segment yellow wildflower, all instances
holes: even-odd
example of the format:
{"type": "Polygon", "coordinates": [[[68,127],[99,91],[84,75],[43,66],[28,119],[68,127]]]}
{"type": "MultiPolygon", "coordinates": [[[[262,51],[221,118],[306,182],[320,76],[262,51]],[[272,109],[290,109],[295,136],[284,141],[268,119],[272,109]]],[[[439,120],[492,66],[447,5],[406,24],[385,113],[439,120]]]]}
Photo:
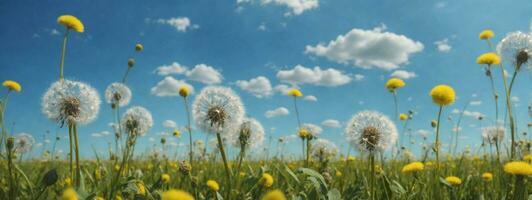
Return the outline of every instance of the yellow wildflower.
{"type": "Polygon", "coordinates": [[[309,136],[310,133],[304,128],[300,128],[298,132],[299,137],[302,138],[307,138],[305,137],[309,136]]]}
{"type": "Polygon", "coordinates": [[[493,177],[493,174],[488,172],[484,173],[480,176],[484,179],[483,180],[487,182],[492,181],[493,177]]]}
{"type": "Polygon", "coordinates": [[[494,32],[492,30],[488,29],[485,30],[484,29],[481,33],[480,31],[479,38],[482,40],[486,40],[491,38],[494,37],[494,32]]]}
{"type": "Polygon", "coordinates": [[[145,196],[146,194],[146,189],[143,183],[139,181],[140,182],[137,182],[135,183],[137,187],[137,194],[141,194],[139,195],[145,196]]]}
{"type": "Polygon", "coordinates": [[[71,186],[72,182],[71,178],[68,177],[64,179],[64,183],[68,186],[71,186]]]}
{"type": "Polygon", "coordinates": [[[160,179],[162,179],[160,180],[164,183],[166,183],[170,182],[170,175],[168,174],[162,174],[160,179]]]}
{"type": "Polygon", "coordinates": [[[263,172],[262,177],[259,181],[261,184],[262,185],[267,188],[271,187],[273,185],[274,181],[273,177],[268,173],[264,173],[263,172]]]}
{"type": "Polygon", "coordinates": [[[93,199],[96,200],[105,200],[103,197],[97,196],[93,199]]]}
{"type": "Polygon", "coordinates": [[[84,32],[84,26],[82,22],[77,18],[75,16],[69,15],[62,15],[57,19],[58,23],[67,27],[68,29],[72,29],[76,31],[81,33],[84,32]]]}
{"type": "Polygon", "coordinates": [[[247,174],[244,172],[240,172],[239,175],[241,177],[243,177],[247,174]]]}
{"type": "Polygon", "coordinates": [[[181,134],[179,130],[178,129],[174,129],[173,134],[173,136],[178,137],[180,137],[181,134]]]}
{"type": "Polygon", "coordinates": [[[523,158],[523,160],[528,162],[532,162],[532,154],[527,154],[529,155],[525,155],[523,158]]]}
{"type": "Polygon", "coordinates": [[[478,57],[477,58],[477,64],[495,65],[500,64],[501,60],[499,56],[495,53],[491,52],[490,53],[486,53],[482,54],[478,57]]]}
{"type": "Polygon", "coordinates": [[[450,177],[446,177],[445,180],[452,185],[456,186],[461,184],[462,182],[463,181],[459,178],[455,176],[448,176],[450,177]]]}
{"type": "Polygon", "coordinates": [[[61,196],[61,200],[78,200],[77,192],[72,188],[70,187],[63,191],[63,192],[61,196]]]}
{"type": "Polygon", "coordinates": [[[187,97],[189,95],[190,89],[186,86],[181,86],[179,89],[179,95],[182,97],[187,97]]]}
{"type": "Polygon", "coordinates": [[[139,43],[135,45],[135,50],[138,51],[138,52],[143,50],[143,45],[139,43]]]}
{"type": "Polygon", "coordinates": [[[532,165],[528,164],[530,163],[519,161],[514,161],[512,162],[506,163],[504,166],[504,170],[505,172],[510,174],[527,176],[528,175],[532,175],[532,165]]]}
{"type": "Polygon", "coordinates": [[[192,195],[187,192],[180,190],[172,189],[162,193],[161,198],[161,200],[194,200],[194,198],[192,195]]]}
{"type": "Polygon", "coordinates": [[[353,156],[348,156],[347,161],[354,161],[357,159],[353,156]]]}
{"type": "Polygon", "coordinates": [[[430,95],[432,98],[433,102],[441,106],[445,106],[451,104],[455,101],[455,92],[453,88],[447,85],[438,85],[431,90],[430,95]]]}
{"type": "Polygon", "coordinates": [[[267,193],[260,199],[263,200],[286,200],[286,198],[283,192],[279,190],[274,190],[267,193]]]}
{"type": "Polygon", "coordinates": [[[401,171],[404,173],[416,172],[424,170],[424,164],[420,162],[413,162],[409,164],[408,164],[403,167],[401,171]]]}
{"type": "Polygon", "coordinates": [[[404,113],[400,113],[399,118],[399,119],[403,121],[408,119],[408,115],[404,113]]]}
{"type": "Polygon", "coordinates": [[[17,82],[11,80],[7,80],[3,82],[3,86],[9,90],[12,91],[20,92],[22,88],[21,89],[21,85],[17,82]]]}
{"type": "Polygon", "coordinates": [[[341,177],[343,175],[342,172],[341,172],[337,170],[335,174],[337,177],[341,177]]]}
{"type": "Polygon", "coordinates": [[[405,86],[405,82],[402,80],[398,78],[391,78],[386,82],[385,87],[386,88],[391,91],[394,91],[396,89],[401,88],[405,86]]]}
{"type": "Polygon", "coordinates": [[[301,97],[303,95],[301,91],[297,89],[292,89],[288,91],[287,95],[290,96],[297,97],[301,97]]]}
{"type": "Polygon", "coordinates": [[[208,180],[206,184],[210,189],[216,192],[219,191],[220,187],[219,189],[219,184],[214,180],[208,180]]]}

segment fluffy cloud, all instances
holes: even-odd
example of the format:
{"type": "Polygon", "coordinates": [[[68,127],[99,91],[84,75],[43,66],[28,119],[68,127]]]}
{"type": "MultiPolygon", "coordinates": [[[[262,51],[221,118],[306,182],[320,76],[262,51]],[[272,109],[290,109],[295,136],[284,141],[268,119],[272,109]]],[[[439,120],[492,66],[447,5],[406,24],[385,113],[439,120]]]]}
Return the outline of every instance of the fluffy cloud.
{"type": "MultiPolygon", "coordinates": [[[[272,5],[284,6],[291,10],[290,12],[286,12],[284,16],[299,15],[308,10],[314,9],[318,7],[319,5],[319,0],[260,0],[261,5],[269,5],[274,4],[272,5]]],[[[237,0],[237,4],[248,3],[255,1],[253,0],[237,0]]]]}
{"type": "Polygon", "coordinates": [[[165,76],[173,74],[182,74],[186,72],[187,68],[184,66],[176,62],[171,63],[173,64],[167,65],[158,66],[154,72],[155,73],[162,76],[165,76]]]}
{"type": "Polygon", "coordinates": [[[286,95],[289,91],[292,88],[287,85],[283,84],[278,84],[280,85],[276,85],[274,88],[274,90],[278,92],[282,95],[286,95]]]}
{"type": "Polygon", "coordinates": [[[364,80],[365,76],[361,74],[356,74],[353,76],[355,82],[356,81],[360,81],[364,80]]]}
{"type": "Polygon", "coordinates": [[[481,105],[482,103],[483,102],[479,100],[477,101],[472,101],[471,100],[470,105],[475,106],[481,105]]]}
{"type": "Polygon", "coordinates": [[[417,74],[415,72],[411,72],[403,70],[397,70],[395,71],[389,76],[398,78],[402,79],[406,79],[404,80],[412,78],[417,77],[417,74]]]}
{"type": "Polygon", "coordinates": [[[422,51],[424,47],[422,43],[411,39],[405,36],[390,32],[385,32],[385,25],[369,30],[357,29],[356,27],[344,35],[339,35],[335,40],[331,40],[328,44],[321,43],[315,46],[306,45],[305,53],[323,57],[336,62],[344,64],[350,64],[364,68],[376,68],[389,70],[398,68],[400,65],[408,63],[410,54],[422,51]]]}
{"type": "Polygon", "coordinates": [[[177,126],[176,122],[172,120],[166,120],[163,122],[163,126],[166,128],[176,128],[177,126]]]}
{"type": "Polygon", "coordinates": [[[266,77],[262,76],[258,76],[258,77],[248,80],[250,81],[244,80],[240,80],[236,82],[236,85],[242,89],[242,90],[246,91],[259,98],[267,97],[272,95],[273,94],[273,90],[270,81],[266,77]]]}
{"type": "Polygon", "coordinates": [[[94,137],[103,137],[111,134],[109,133],[111,132],[105,131],[101,131],[103,132],[96,133],[92,133],[91,136],[94,137]]]}
{"type": "Polygon", "coordinates": [[[314,67],[313,69],[305,67],[301,65],[296,65],[293,69],[287,70],[282,70],[278,72],[276,76],[281,82],[293,84],[307,84],[332,87],[346,84],[351,81],[351,77],[336,69],[330,68],[323,70],[318,66],[314,67]]]}
{"type": "Polygon", "coordinates": [[[278,107],[280,108],[277,108],[273,110],[269,110],[265,112],[265,117],[270,118],[276,117],[279,116],[287,115],[289,114],[289,110],[287,108],[283,107],[278,107]]]}
{"type": "Polygon", "coordinates": [[[219,72],[211,66],[209,66],[205,64],[198,64],[192,69],[186,72],[186,75],[188,79],[200,82],[206,84],[217,84],[221,82],[223,78],[220,72],[219,72]]]}
{"type": "Polygon", "coordinates": [[[182,80],[177,80],[172,77],[168,76],[164,78],[164,79],[157,83],[157,85],[151,88],[151,94],[157,96],[179,96],[178,91],[181,86],[185,86],[189,88],[191,95],[194,91],[194,88],[189,84],[182,80]]]}
{"type": "Polygon", "coordinates": [[[312,95],[308,95],[304,97],[303,100],[316,102],[318,100],[317,97],[316,97],[312,95]]]}
{"type": "Polygon", "coordinates": [[[328,120],[324,120],[321,124],[326,127],[335,128],[339,128],[341,127],[341,123],[337,120],[331,119],[326,119],[328,120]]]}
{"type": "Polygon", "coordinates": [[[434,43],[437,47],[438,51],[445,53],[448,53],[452,48],[449,43],[448,39],[447,38],[439,41],[434,42],[434,43]]]}
{"type": "MultiPolygon", "coordinates": [[[[480,113],[481,112],[474,111],[464,110],[463,113],[464,116],[470,117],[474,119],[478,119],[480,117],[484,117],[484,114],[480,113]]],[[[457,109],[453,109],[452,112],[452,113],[456,114],[460,114],[461,112],[461,111],[457,109]]]]}
{"type": "Polygon", "coordinates": [[[179,32],[186,32],[186,31],[191,29],[192,28],[197,28],[200,26],[196,25],[192,25],[190,19],[187,17],[176,17],[178,18],[163,19],[159,19],[155,22],[162,24],[166,24],[169,25],[173,27],[179,32]]]}

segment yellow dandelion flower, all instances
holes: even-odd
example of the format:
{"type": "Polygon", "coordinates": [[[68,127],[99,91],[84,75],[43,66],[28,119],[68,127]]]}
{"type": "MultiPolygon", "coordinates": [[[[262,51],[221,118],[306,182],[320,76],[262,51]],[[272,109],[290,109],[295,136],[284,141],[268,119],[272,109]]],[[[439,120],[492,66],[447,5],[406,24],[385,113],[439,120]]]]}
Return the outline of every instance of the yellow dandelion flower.
{"type": "Polygon", "coordinates": [[[385,85],[385,88],[391,91],[394,91],[396,89],[401,88],[405,86],[405,82],[401,79],[397,78],[392,78],[388,80],[385,85]]]}
{"type": "Polygon", "coordinates": [[[399,119],[403,121],[408,119],[408,115],[404,113],[400,113],[399,118],[399,119]]]}
{"type": "Polygon", "coordinates": [[[447,85],[438,85],[431,90],[430,95],[432,98],[433,102],[441,106],[445,106],[451,104],[455,101],[455,92],[453,88],[447,85]]]}
{"type": "Polygon", "coordinates": [[[463,181],[459,178],[455,176],[448,176],[450,177],[446,177],[445,180],[450,184],[456,186],[461,184],[462,182],[463,181]]]}
{"type": "Polygon", "coordinates": [[[93,199],[96,200],[105,200],[103,197],[97,196],[93,199]]]}
{"type": "Polygon", "coordinates": [[[341,172],[337,170],[335,174],[337,178],[338,177],[341,177],[343,175],[342,172],[341,172]]]}
{"type": "Polygon", "coordinates": [[[263,200],[287,200],[287,199],[282,191],[278,190],[274,190],[267,193],[260,199],[263,200]]]}
{"type": "Polygon", "coordinates": [[[240,171],[239,176],[242,177],[246,176],[246,173],[245,172],[241,172],[240,171]]]}
{"type": "Polygon", "coordinates": [[[67,177],[67,178],[64,179],[64,183],[68,186],[71,186],[72,184],[72,179],[67,177]]]}
{"type": "Polygon", "coordinates": [[[424,170],[424,164],[420,162],[413,162],[409,164],[408,164],[403,167],[401,171],[404,173],[416,172],[424,170]]]}
{"type": "Polygon", "coordinates": [[[181,86],[179,89],[179,95],[182,97],[186,97],[188,96],[190,91],[189,91],[190,89],[186,86],[181,86]]]}
{"type": "Polygon", "coordinates": [[[264,173],[263,172],[262,177],[259,181],[261,184],[262,185],[267,188],[271,187],[273,185],[274,181],[273,177],[268,173],[264,173]]]}
{"type": "Polygon", "coordinates": [[[532,162],[532,154],[527,154],[529,155],[525,155],[523,158],[523,160],[528,162],[532,162]]]}
{"type": "Polygon", "coordinates": [[[143,196],[147,195],[146,194],[146,189],[144,185],[144,183],[143,183],[139,181],[140,182],[137,182],[135,183],[137,187],[137,194],[139,194],[143,196]]]}
{"type": "Polygon", "coordinates": [[[506,163],[504,166],[504,171],[507,173],[515,175],[524,175],[522,176],[532,175],[532,165],[528,164],[530,163],[519,161],[514,161],[512,162],[506,163]]]}
{"type": "Polygon", "coordinates": [[[434,163],[430,161],[426,162],[425,161],[425,165],[426,167],[430,167],[434,166],[434,163]]]}
{"type": "Polygon", "coordinates": [[[300,128],[298,132],[299,137],[302,138],[307,138],[305,137],[309,136],[310,133],[304,128],[300,128]]]}
{"type": "Polygon", "coordinates": [[[217,192],[218,190],[219,192],[220,187],[219,189],[219,184],[214,180],[208,180],[206,184],[210,189],[217,192]]]}
{"type": "Polygon", "coordinates": [[[302,92],[300,90],[296,89],[292,89],[290,90],[289,90],[287,94],[288,96],[299,97],[303,96],[302,92]]]}
{"type": "Polygon", "coordinates": [[[494,65],[500,64],[501,63],[501,59],[500,58],[496,53],[490,52],[488,53],[481,54],[478,58],[477,56],[477,64],[494,65]]]}
{"type": "Polygon", "coordinates": [[[123,200],[123,199],[120,195],[116,195],[114,199],[115,200],[123,200]]]}
{"type": "Polygon", "coordinates": [[[181,135],[180,131],[178,129],[174,129],[173,134],[174,137],[180,137],[181,135]]]}
{"type": "Polygon", "coordinates": [[[170,181],[170,175],[168,174],[162,174],[160,178],[163,183],[169,183],[170,181]]]}
{"type": "Polygon", "coordinates": [[[494,33],[492,30],[488,29],[485,29],[487,30],[482,30],[484,31],[480,32],[479,37],[479,39],[484,40],[490,39],[490,38],[494,37],[494,33]]]}
{"type": "Polygon", "coordinates": [[[143,50],[143,45],[139,43],[135,45],[135,51],[139,52],[143,50]]]}
{"type": "Polygon", "coordinates": [[[84,26],[82,22],[77,18],[75,16],[69,15],[62,15],[57,19],[58,23],[65,26],[69,29],[72,29],[80,33],[83,33],[84,31],[84,26]]]}
{"type": "Polygon", "coordinates": [[[61,200],[78,200],[77,192],[72,188],[70,187],[63,191],[63,192],[61,196],[61,200]]]}
{"type": "Polygon", "coordinates": [[[354,161],[357,159],[353,156],[348,156],[347,161],[354,161]]]}
{"type": "Polygon", "coordinates": [[[4,81],[2,85],[10,91],[13,91],[20,92],[22,88],[21,89],[21,85],[17,82],[11,80],[7,80],[5,81],[4,81]]]}
{"type": "Polygon", "coordinates": [[[172,189],[162,193],[161,198],[161,200],[194,200],[194,198],[192,195],[187,192],[180,190],[172,189]]]}
{"type": "Polygon", "coordinates": [[[492,181],[493,177],[493,174],[488,172],[486,172],[481,175],[481,176],[483,180],[487,182],[492,181]]]}

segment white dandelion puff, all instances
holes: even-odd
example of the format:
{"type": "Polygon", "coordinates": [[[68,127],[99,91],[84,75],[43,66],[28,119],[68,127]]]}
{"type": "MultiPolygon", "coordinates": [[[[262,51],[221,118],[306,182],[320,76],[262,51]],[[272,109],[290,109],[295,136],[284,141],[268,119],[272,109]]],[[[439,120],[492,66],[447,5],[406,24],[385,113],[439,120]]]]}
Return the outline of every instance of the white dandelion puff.
{"type": "Polygon", "coordinates": [[[529,60],[532,55],[532,35],[525,33],[519,32],[514,32],[510,33],[503,39],[499,42],[497,46],[497,50],[498,54],[502,56],[502,59],[512,64],[516,67],[519,67],[515,70],[519,70],[520,67],[523,66],[530,68],[532,67],[532,61],[529,60]]]}
{"type": "Polygon", "coordinates": [[[118,103],[118,106],[122,107],[128,105],[131,99],[132,95],[132,93],[128,86],[122,83],[115,82],[115,83],[110,84],[105,91],[105,96],[106,102],[110,104],[114,104],[118,103]]]}
{"type": "Polygon", "coordinates": [[[65,123],[74,124],[87,124],[96,119],[100,106],[100,98],[96,90],[87,84],[79,82],[67,80],[61,80],[52,84],[51,86],[44,95],[42,99],[42,112],[50,119],[61,124],[62,127],[65,123]]]}
{"type": "Polygon", "coordinates": [[[503,141],[505,133],[505,131],[504,127],[500,126],[489,126],[491,127],[486,127],[482,129],[482,137],[484,140],[485,141],[491,144],[499,143],[503,141]]]}
{"type": "Polygon", "coordinates": [[[339,151],[336,145],[330,141],[325,139],[319,139],[315,140],[312,145],[312,154],[311,154],[315,159],[320,160],[327,160],[335,157],[339,151]]]}
{"type": "Polygon", "coordinates": [[[129,134],[142,136],[147,133],[149,129],[153,126],[153,121],[151,113],[146,109],[142,107],[138,106],[130,108],[123,114],[121,121],[121,127],[129,134]]]}
{"type": "Polygon", "coordinates": [[[208,133],[221,133],[226,128],[235,127],[241,123],[245,112],[243,104],[241,102],[240,97],[236,95],[232,89],[225,87],[213,86],[205,87],[196,98],[192,106],[193,116],[195,122],[198,128],[208,133]]]}
{"type": "Polygon", "coordinates": [[[304,129],[314,138],[318,137],[323,131],[323,129],[319,126],[314,124],[308,123],[304,123],[301,128],[304,129]]]}
{"type": "Polygon", "coordinates": [[[16,152],[21,153],[25,153],[30,151],[34,145],[35,144],[35,140],[33,136],[29,134],[25,133],[21,133],[15,136],[15,144],[14,148],[16,152]]]}
{"type": "Polygon", "coordinates": [[[226,133],[227,138],[229,143],[236,147],[240,147],[245,146],[246,149],[256,149],[263,144],[265,132],[263,127],[260,122],[255,119],[251,118],[244,118],[241,124],[236,128],[231,128],[227,129],[231,133],[226,133]]]}
{"type": "Polygon", "coordinates": [[[363,111],[354,115],[348,123],[345,130],[346,140],[353,146],[357,148],[361,151],[366,151],[370,152],[379,151],[384,151],[396,142],[398,135],[396,126],[388,117],[378,112],[372,111],[363,111]]]}

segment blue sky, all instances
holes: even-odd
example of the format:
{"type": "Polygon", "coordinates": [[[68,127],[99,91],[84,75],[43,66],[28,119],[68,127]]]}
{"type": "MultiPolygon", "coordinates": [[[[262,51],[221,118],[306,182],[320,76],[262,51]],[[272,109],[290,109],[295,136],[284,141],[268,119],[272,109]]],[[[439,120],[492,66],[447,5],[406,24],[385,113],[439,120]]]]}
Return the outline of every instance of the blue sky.
{"type": "MultiPolygon", "coordinates": [[[[66,136],[66,131],[47,119],[40,111],[41,97],[52,82],[58,79],[60,50],[64,28],[56,23],[57,17],[64,14],[76,15],[85,24],[85,34],[70,34],[65,67],[66,78],[86,82],[95,87],[101,95],[109,84],[120,80],[126,68],[127,59],[134,55],[137,62],[127,81],[134,95],[130,106],[140,105],[150,109],[154,118],[154,126],[148,134],[139,141],[139,153],[159,143],[160,133],[172,130],[163,126],[164,120],[172,120],[182,127],[186,121],[181,99],[175,96],[160,96],[178,83],[185,82],[193,86],[196,94],[207,85],[220,85],[232,87],[242,98],[249,116],[256,118],[263,124],[268,135],[275,140],[281,136],[294,133],[296,125],[291,99],[282,94],[280,85],[300,87],[304,94],[314,96],[316,101],[300,100],[302,122],[320,125],[324,130],[321,137],[334,141],[345,152],[347,147],[342,136],[344,123],[358,111],[369,109],[390,115],[394,114],[392,96],[382,85],[394,73],[406,79],[407,86],[399,90],[399,104],[401,113],[412,109],[417,112],[409,126],[419,142],[418,130],[431,131],[430,121],[436,117],[437,107],[432,104],[428,93],[433,86],[444,83],[454,87],[459,98],[455,104],[445,109],[444,116],[452,115],[452,109],[460,109],[470,101],[476,102],[467,108],[471,115],[485,115],[484,125],[493,124],[494,111],[488,79],[475,61],[477,56],[489,50],[485,42],[478,39],[478,33],[485,28],[493,29],[496,35],[493,41],[497,42],[510,32],[517,31],[530,32],[532,3],[527,0],[503,1],[487,0],[455,1],[434,1],[416,0],[410,1],[294,0],[295,4],[287,4],[285,0],[169,1],[71,1],[4,1],[0,3],[0,42],[2,49],[0,56],[0,80],[12,79],[22,83],[23,92],[11,96],[6,115],[6,125],[15,122],[14,133],[29,132],[42,144],[45,130],[51,130],[50,140],[56,132],[66,136]],[[268,118],[264,113],[282,107],[288,108],[289,114],[268,118]],[[321,125],[327,119],[339,121],[340,128],[321,125]],[[138,42],[144,45],[145,50],[136,55],[132,48],[138,42]],[[172,66],[172,74],[156,70],[162,66],[172,66]],[[369,47],[363,44],[372,40],[380,43],[369,47]],[[348,44],[362,45],[355,49],[348,44]],[[162,86],[154,89],[160,81],[162,86]]],[[[83,156],[93,156],[92,147],[104,153],[112,136],[94,137],[94,133],[112,130],[107,126],[112,119],[111,108],[103,100],[98,119],[91,124],[79,128],[83,156]]],[[[526,107],[532,102],[530,69],[519,74],[513,93],[520,132],[526,131],[526,121],[531,121],[526,107]]],[[[471,117],[464,117],[459,146],[480,144],[480,133],[478,121],[471,117]]],[[[448,141],[452,125],[447,121],[442,123],[444,141],[448,141]]],[[[287,149],[292,153],[299,154],[299,142],[295,139],[287,149]]],[[[495,70],[496,83],[501,86],[500,71],[495,70]]],[[[205,134],[196,133],[194,139],[205,139],[205,134]]],[[[66,150],[66,140],[62,140],[59,147],[66,150]]]]}

